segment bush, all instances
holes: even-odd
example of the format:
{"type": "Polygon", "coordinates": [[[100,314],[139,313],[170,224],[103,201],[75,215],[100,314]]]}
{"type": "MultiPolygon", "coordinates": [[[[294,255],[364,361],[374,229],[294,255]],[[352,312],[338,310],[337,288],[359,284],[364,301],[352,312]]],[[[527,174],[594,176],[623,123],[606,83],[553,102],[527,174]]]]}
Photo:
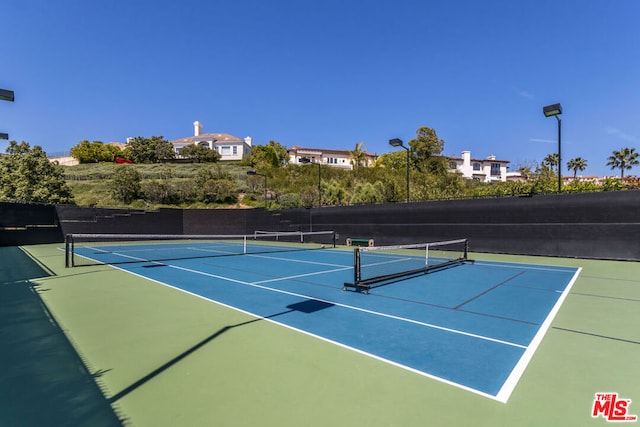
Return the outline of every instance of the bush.
{"type": "Polygon", "coordinates": [[[126,203],[130,203],[141,195],[141,178],[139,172],[132,165],[121,165],[116,168],[110,184],[111,195],[117,200],[126,203]]]}

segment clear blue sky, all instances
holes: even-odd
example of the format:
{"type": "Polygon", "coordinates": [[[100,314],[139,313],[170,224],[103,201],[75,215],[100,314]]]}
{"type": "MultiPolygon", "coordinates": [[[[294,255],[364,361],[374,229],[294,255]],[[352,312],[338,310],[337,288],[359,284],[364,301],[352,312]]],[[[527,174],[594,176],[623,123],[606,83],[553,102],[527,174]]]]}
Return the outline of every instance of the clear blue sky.
{"type": "MultiPolygon", "coordinates": [[[[557,120],[543,117],[542,106],[559,102],[563,105],[563,163],[578,155],[589,161],[584,175],[618,174],[604,165],[611,151],[629,146],[640,150],[640,0],[451,0],[447,1],[305,0],[117,0],[107,1],[67,0],[0,0],[0,88],[15,90],[15,103],[0,102],[0,132],[10,133],[10,139],[41,146],[49,153],[67,150],[81,140],[124,141],[129,136],[161,135],[170,140],[192,135],[195,119],[203,123],[204,132],[225,132],[241,137],[252,136],[255,145],[274,140],[288,146],[351,149],[361,141],[369,153],[392,152],[387,140],[398,137],[408,142],[420,126],[431,126],[445,142],[445,155],[458,155],[465,149],[480,159],[492,154],[511,162],[511,169],[537,162],[557,150],[557,120]]],[[[8,141],[0,141],[0,150],[4,153],[8,141]]]]}

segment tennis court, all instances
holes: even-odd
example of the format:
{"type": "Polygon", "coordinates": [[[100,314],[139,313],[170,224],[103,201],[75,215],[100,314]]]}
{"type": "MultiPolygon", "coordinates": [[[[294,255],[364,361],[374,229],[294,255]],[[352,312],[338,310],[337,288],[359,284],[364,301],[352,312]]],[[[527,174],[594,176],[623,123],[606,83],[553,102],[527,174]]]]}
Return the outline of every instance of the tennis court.
{"type": "MultiPolygon", "coordinates": [[[[462,417],[476,425],[512,424],[539,425],[561,420],[564,426],[603,422],[589,415],[594,393],[615,390],[632,399],[640,393],[637,378],[624,377],[615,369],[562,383],[563,376],[610,353],[621,366],[640,354],[637,327],[640,288],[638,264],[595,261],[471,254],[475,262],[464,261],[437,271],[380,281],[366,293],[342,289],[354,276],[354,254],[343,248],[245,252],[239,256],[228,256],[229,246],[216,246],[220,253],[196,256],[180,254],[180,242],[164,247],[160,262],[149,254],[154,242],[77,247],[74,254],[95,265],[63,269],[65,254],[52,244],[27,248],[34,258],[51,270],[52,276],[32,280],[41,296],[91,373],[100,372],[96,379],[110,405],[135,425],[202,425],[214,422],[224,425],[327,425],[414,425],[428,417],[440,425],[465,424],[456,413],[461,406],[473,413],[462,417]],[[604,310],[614,317],[623,316],[625,327],[614,329],[601,316],[597,323],[584,306],[593,313],[604,310]],[[556,399],[563,388],[578,392],[578,396],[556,399]],[[564,401],[567,412],[552,411],[564,401]]],[[[189,242],[190,251],[212,251],[189,242]]]]}
{"type": "MultiPolygon", "coordinates": [[[[200,243],[189,240],[185,243],[174,242],[169,246],[149,242],[141,244],[89,246],[76,249],[76,254],[98,262],[115,263],[125,271],[308,334],[450,384],[505,402],[544,333],[557,310],[579,273],[577,268],[487,262],[461,263],[438,271],[383,281],[368,294],[344,291],[341,286],[353,273],[352,254],[347,251],[330,249],[302,251],[290,247],[257,245],[257,249],[242,256],[225,256],[235,252],[233,245],[246,247],[246,242],[226,241],[200,243]]],[[[421,257],[412,254],[400,255],[393,253],[376,259],[377,269],[384,265],[421,261],[421,257]]]]}

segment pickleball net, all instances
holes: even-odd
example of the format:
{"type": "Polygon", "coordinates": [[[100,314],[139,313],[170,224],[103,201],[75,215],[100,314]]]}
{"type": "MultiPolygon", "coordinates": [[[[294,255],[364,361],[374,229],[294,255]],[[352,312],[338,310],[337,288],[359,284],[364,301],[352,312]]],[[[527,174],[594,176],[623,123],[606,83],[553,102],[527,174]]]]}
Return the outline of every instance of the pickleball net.
{"type": "Polygon", "coordinates": [[[468,239],[458,239],[454,240],[426,243],[386,246],[360,247],[354,249],[354,279],[352,283],[348,282],[344,283],[344,290],[351,288],[367,293],[373,287],[402,277],[415,275],[446,268],[468,262],[468,239]]]}
{"type": "Polygon", "coordinates": [[[262,232],[249,235],[169,235],[145,234],[67,234],[65,238],[65,267],[74,267],[88,265],[136,263],[152,262],[157,263],[174,260],[280,252],[321,249],[336,247],[336,233],[333,231],[297,232],[262,232]]]}

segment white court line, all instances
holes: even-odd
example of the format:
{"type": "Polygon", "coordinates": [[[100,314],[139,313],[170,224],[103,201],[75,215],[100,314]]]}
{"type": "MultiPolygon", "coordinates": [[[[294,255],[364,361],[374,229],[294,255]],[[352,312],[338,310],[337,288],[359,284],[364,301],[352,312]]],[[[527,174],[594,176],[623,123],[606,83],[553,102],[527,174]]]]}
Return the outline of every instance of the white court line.
{"type": "Polygon", "coordinates": [[[563,270],[567,269],[573,270],[577,267],[563,266],[557,266],[531,265],[516,263],[509,263],[505,264],[501,262],[487,261],[475,261],[474,265],[488,266],[493,267],[508,268],[512,268],[524,270],[553,271],[551,272],[571,272],[563,270]]]}
{"type": "MultiPolygon", "coordinates": [[[[375,311],[318,298],[307,295],[301,294],[261,285],[262,282],[248,282],[217,275],[183,267],[157,262],[157,264],[184,271],[196,274],[219,279],[275,292],[289,295],[305,299],[311,299],[341,307],[374,315],[415,324],[434,329],[478,339],[497,343],[509,346],[526,349],[527,346],[481,335],[428,323],[402,317],[375,311]]],[[[140,259],[132,256],[124,255],[123,256],[134,259],[140,259]]]]}
{"type": "Polygon", "coordinates": [[[275,292],[289,295],[305,299],[311,299],[333,305],[378,316],[411,323],[430,328],[470,337],[482,340],[520,348],[528,348],[523,345],[463,331],[454,329],[393,315],[366,309],[310,296],[261,285],[257,283],[245,282],[195,270],[177,266],[167,265],[167,267],[173,268],[205,276],[218,278],[241,284],[275,292]]]}
{"type": "MultiPolygon", "coordinates": [[[[339,342],[327,338],[287,324],[279,322],[271,318],[259,315],[219,301],[186,290],[132,271],[126,270],[115,265],[110,266],[116,269],[122,271],[176,290],[213,303],[226,308],[231,309],[268,322],[323,341],[389,364],[414,373],[469,392],[494,400],[497,398],[492,395],[459,383],[457,383],[399,363],[339,342]]],[[[322,301],[315,298],[311,298],[315,300],[322,301]]]]}
{"type": "MultiPolygon", "coordinates": [[[[327,263],[314,261],[304,260],[296,260],[287,258],[283,258],[272,255],[268,256],[269,255],[261,255],[248,253],[247,256],[251,257],[269,259],[283,261],[287,262],[300,263],[333,267],[338,267],[348,269],[352,269],[354,265],[349,265],[347,266],[340,264],[327,263]]],[[[279,252],[273,252],[276,253],[281,253],[279,252]]]]}
{"type": "MultiPolygon", "coordinates": [[[[215,303],[259,318],[284,327],[368,356],[415,373],[503,403],[507,402],[556,315],[583,268],[578,268],[571,280],[536,334],[528,346],[432,324],[401,317],[317,298],[306,295],[273,288],[258,284],[266,282],[247,282],[182,267],[158,263],[168,267],[244,285],[289,295],[305,299],[310,299],[357,311],[401,321],[451,333],[518,348],[525,350],[499,391],[495,396],[455,382],[421,371],[355,348],[265,317],[185,290],[180,288],[113,265],[115,268],[198,297],[215,303]]],[[[563,272],[559,269],[539,267],[530,267],[520,264],[516,267],[497,263],[487,262],[486,265],[536,270],[563,272]]],[[[131,256],[122,255],[134,259],[139,259],[131,256]]],[[[320,272],[315,274],[321,274],[325,272],[320,272]]],[[[352,267],[343,267],[347,269],[352,267]]]]}
{"type": "Polygon", "coordinates": [[[312,276],[319,275],[323,274],[349,270],[353,269],[353,267],[343,267],[335,269],[311,273],[309,273],[296,275],[284,277],[280,277],[261,281],[252,282],[252,284],[259,284],[289,280],[312,276]]]}
{"type": "Polygon", "coordinates": [[[518,362],[496,396],[496,400],[506,403],[538,347],[556,315],[582,270],[581,266],[577,270],[561,295],[534,337],[518,362]]]}

